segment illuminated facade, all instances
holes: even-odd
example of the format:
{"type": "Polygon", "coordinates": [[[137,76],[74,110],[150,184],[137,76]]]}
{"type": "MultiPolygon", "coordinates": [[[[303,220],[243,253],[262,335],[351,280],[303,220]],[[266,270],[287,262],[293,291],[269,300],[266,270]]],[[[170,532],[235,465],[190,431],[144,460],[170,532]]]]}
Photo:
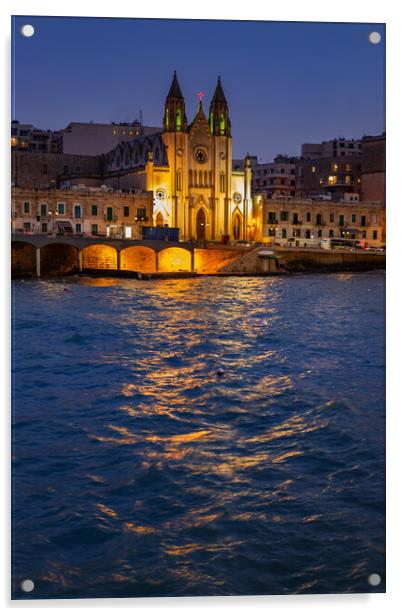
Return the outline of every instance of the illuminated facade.
{"type": "Polygon", "coordinates": [[[203,93],[199,93],[198,113],[190,124],[187,120],[185,102],[175,73],[165,102],[162,132],[137,138],[120,144],[101,159],[105,181],[120,189],[136,188],[145,191],[152,191],[154,196],[153,223],[157,226],[179,227],[181,239],[221,240],[222,236],[228,236],[232,240],[246,239],[253,220],[251,190],[252,173],[250,160],[247,156],[243,170],[232,171],[232,138],[228,104],[219,78],[209,108],[208,119],[204,112],[202,101],[203,93]]]}

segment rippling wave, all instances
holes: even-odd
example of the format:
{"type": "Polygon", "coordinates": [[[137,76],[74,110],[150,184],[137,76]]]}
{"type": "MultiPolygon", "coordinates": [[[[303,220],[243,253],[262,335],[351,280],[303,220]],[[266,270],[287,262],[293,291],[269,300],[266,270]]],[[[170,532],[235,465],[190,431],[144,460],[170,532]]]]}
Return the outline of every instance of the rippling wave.
{"type": "Polygon", "coordinates": [[[14,403],[13,484],[13,597],[22,598],[21,579],[33,579],[36,589],[25,598],[46,598],[360,592],[385,592],[384,487],[384,275],[378,273],[298,276],[286,278],[208,278],[146,281],[103,279],[13,282],[14,403]],[[380,573],[383,582],[373,589],[366,583],[370,573],[380,573]]]}

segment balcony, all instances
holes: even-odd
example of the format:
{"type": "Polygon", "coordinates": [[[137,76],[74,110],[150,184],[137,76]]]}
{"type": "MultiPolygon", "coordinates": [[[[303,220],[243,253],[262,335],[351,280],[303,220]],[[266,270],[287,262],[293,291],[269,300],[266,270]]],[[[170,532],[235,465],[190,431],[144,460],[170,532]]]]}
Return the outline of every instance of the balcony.
{"type": "Polygon", "coordinates": [[[278,225],[279,223],[278,219],[273,219],[269,218],[267,224],[272,225],[278,225]]]}
{"type": "Polygon", "coordinates": [[[302,225],[303,223],[303,221],[301,220],[293,220],[292,223],[292,225],[302,225]]]}

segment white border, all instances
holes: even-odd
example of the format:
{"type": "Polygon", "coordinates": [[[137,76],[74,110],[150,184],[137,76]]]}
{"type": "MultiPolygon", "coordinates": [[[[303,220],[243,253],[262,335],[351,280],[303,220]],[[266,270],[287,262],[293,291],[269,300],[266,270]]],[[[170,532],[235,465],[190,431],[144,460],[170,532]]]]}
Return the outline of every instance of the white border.
{"type": "Polygon", "coordinates": [[[387,518],[387,593],[368,595],[327,595],[206,598],[35,601],[13,602],[9,600],[9,502],[9,403],[9,259],[8,255],[9,229],[9,137],[10,115],[9,90],[3,87],[2,106],[2,143],[5,164],[1,166],[2,205],[1,250],[3,278],[2,309],[2,332],[4,368],[1,372],[3,399],[2,409],[4,454],[1,463],[1,477],[5,496],[1,513],[2,527],[1,544],[8,547],[2,550],[0,565],[1,602],[6,609],[13,609],[17,614],[28,608],[34,611],[50,608],[54,611],[65,608],[73,609],[78,615],[85,609],[94,614],[100,609],[114,610],[118,608],[135,609],[137,613],[171,612],[175,610],[196,612],[216,610],[232,614],[243,614],[245,609],[252,609],[254,614],[266,614],[268,609],[275,609],[286,615],[297,611],[298,616],[317,614],[348,614],[369,616],[396,606],[399,596],[402,547],[401,475],[400,442],[402,432],[400,418],[402,411],[398,407],[399,390],[398,385],[402,370],[398,351],[401,327],[401,258],[397,251],[398,240],[401,241],[402,219],[402,205],[397,185],[401,172],[401,128],[402,102],[400,68],[402,64],[400,23],[397,4],[391,0],[356,2],[345,0],[327,3],[310,0],[289,0],[271,3],[258,0],[248,4],[213,0],[190,2],[183,0],[154,0],[151,4],[128,1],[100,4],[82,0],[72,0],[62,5],[46,0],[38,0],[34,3],[20,0],[6,0],[0,7],[4,75],[10,80],[10,14],[84,16],[249,19],[288,21],[315,21],[387,23],[387,255],[387,518]]]}

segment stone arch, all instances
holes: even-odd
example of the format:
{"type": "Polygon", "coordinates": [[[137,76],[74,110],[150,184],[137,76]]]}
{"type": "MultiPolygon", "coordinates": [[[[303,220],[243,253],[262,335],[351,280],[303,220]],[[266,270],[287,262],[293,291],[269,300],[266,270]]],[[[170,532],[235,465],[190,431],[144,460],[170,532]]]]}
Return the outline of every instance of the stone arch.
{"type": "Polygon", "coordinates": [[[13,241],[11,247],[11,273],[12,277],[30,276],[36,274],[36,251],[35,246],[30,243],[21,241],[13,241]]]}
{"type": "Polygon", "coordinates": [[[164,227],[164,218],[161,212],[159,211],[156,215],[155,223],[156,227],[164,227]]]}
{"type": "Polygon", "coordinates": [[[79,270],[78,252],[78,248],[66,243],[48,243],[40,248],[40,268],[42,276],[59,276],[73,274],[77,274],[79,270]]]}
{"type": "Polygon", "coordinates": [[[93,244],[84,248],[82,251],[82,269],[101,270],[117,270],[117,250],[108,244],[98,244],[93,244]]]}
{"type": "Polygon", "coordinates": [[[233,212],[232,219],[232,228],[233,240],[237,240],[241,239],[242,235],[242,216],[239,210],[237,209],[233,212]]]}
{"type": "Polygon", "coordinates": [[[120,257],[120,266],[121,270],[135,271],[145,273],[154,273],[156,270],[156,252],[151,248],[143,246],[131,246],[121,250],[120,257]]]}
{"type": "Polygon", "coordinates": [[[207,216],[204,208],[200,207],[196,213],[195,222],[196,236],[198,241],[202,241],[202,240],[206,239],[206,234],[207,216]]]}
{"type": "Polygon", "coordinates": [[[170,247],[159,252],[158,259],[158,268],[159,272],[178,272],[182,271],[189,272],[191,271],[191,251],[178,247],[170,247]]]}

